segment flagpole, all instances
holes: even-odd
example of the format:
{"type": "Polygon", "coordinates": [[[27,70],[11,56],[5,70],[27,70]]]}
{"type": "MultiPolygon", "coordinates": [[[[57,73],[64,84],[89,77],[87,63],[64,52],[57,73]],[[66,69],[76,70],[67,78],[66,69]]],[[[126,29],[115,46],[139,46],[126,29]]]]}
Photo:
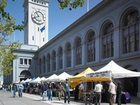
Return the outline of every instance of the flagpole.
{"type": "Polygon", "coordinates": [[[87,4],[86,2],[87,6],[87,13],[89,10],[89,0],[86,0],[87,4]]]}

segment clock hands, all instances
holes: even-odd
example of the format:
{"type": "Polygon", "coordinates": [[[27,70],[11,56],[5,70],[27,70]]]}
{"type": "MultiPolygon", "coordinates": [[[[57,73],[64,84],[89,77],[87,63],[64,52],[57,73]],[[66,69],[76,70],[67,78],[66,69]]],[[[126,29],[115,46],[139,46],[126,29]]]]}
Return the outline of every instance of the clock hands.
{"type": "Polygon", "coordinates": [[[45,18],[44,14],[40,11],[35,11],[34,13],[33,11],[32,17],[33,21],[37,23],[38,24],[42,24],[45,20],[45,18]]]}
{"type": "Polygon", "coordinates": [[[43,15],[39,12],[35,12],[35,17],[37,21],[41,21],[42,20],[42,16],[40,15],[43,15]]]}

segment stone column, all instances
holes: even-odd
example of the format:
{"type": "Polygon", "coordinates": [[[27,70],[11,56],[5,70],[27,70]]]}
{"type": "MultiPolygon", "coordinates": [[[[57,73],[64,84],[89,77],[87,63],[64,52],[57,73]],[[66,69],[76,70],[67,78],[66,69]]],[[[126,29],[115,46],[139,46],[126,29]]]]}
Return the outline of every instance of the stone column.
{"type": "Polygon", "coordinates": [[[86,57],[86,45],[84,41],[82,44],[82,65],[85,65],[87,60],[86,59],[87,55],[86,57]]]}
{"type": "Polygon", "coordinates": [[[45,55],[45,74],[46,74],[48,70],[48,66],[47,68],[48,64],[47,66],[48,60],[47,55],[45,55]]]}
{"type": "Polygon", "coordinates": [[[66,55],[65,57],[66,53],[65,55],[66,52],[64,48],[63,53],[63,57],[62,64],[63,62],[62,66],[63,64],[63,69],[65,69],[66,65],[66,55]]]}
{"type": "Polygon", "coordinates": [[[19,76],[20,74],[19,71],[20,73],[18,65],[20,63],[18,62],[19,60],[18,61],[19,57],[18,56],[18,59],[16,61],[16,81],[19,81],[19,76]]]}
{"type": "Polygon", "coordinates": [[[59,68],[58,59],[58,53],[56,51],[56,70],[57,72],[59,68]]]}
{"type": "Polygon", "coordinates": [[[119,58],[120,54],[120,51],[123,50],[119,47],[121,43],[120,44],[121,40],[119,40],[119,37],[120,33],[118,28],[114,30],[113,40],[114,44],[113,46],[114,48],[114,56],[115,58],[119,58]]]}
{"type": "Polygon", "coordinates": [[[50,54],[50,72],[54,71],[52,69],[52,54],[50,54]]]}
{"type": "Polygon", "coordinates": [[[100,37],[101,36],[97,36],[96,38],[95,36],[95,61],[99,62],[100,60],[101,54],[100,43],[100,39],[99,41],[100,37]]]}
{"type": "Polygon", "coordinates": [[[71,67],[73,68],[75,65],[75,47],[73,45],[71,48],[71,67]]]}

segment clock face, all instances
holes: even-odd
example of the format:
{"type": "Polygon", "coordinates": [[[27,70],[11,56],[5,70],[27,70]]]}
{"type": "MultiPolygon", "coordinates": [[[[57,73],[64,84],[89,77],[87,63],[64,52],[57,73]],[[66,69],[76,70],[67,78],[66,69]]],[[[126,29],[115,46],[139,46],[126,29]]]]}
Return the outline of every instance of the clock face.
{"type": "Polygon", "coordinates": [[[45,19],[45,15],[40,11],[36,11],[31,14],[32,20],[36,23],[40,25],[44,23],[45,19]]]}

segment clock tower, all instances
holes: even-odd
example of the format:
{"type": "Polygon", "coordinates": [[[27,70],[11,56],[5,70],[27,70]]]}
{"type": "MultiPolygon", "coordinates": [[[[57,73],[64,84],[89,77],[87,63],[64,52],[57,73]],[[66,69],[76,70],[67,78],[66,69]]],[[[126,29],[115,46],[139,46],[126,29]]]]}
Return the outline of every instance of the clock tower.
{"type": "Polygon", "coordinates": [[[37,45],[39,47],[43,46],[48,40],[48,6],[49,0],[24,0],[24,23],[25,27],[24,32],[25,36],[24,34],[24,44],[31,45],[37,45]]]}

